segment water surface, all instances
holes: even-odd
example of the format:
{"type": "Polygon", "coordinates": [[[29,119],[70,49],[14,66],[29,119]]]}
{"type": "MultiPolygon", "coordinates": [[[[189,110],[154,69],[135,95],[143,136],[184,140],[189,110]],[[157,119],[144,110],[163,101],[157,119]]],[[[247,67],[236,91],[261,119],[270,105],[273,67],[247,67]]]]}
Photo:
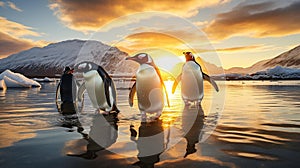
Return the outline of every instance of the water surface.
{"type": "Polygon", "coordinates": [[[155,164],[155,167],[299,167],[300,149],[300,81],[231,81],[225,83],[219,81],[220,92],[216,93],[209,84],[205,82],[205,96],[200,107],[193,105],[185,108],[182,102],[179,89],[174,95],[170,95],[171,107],[166,107],[159,121],[148,123],[141,123],[136,100],[133,108],[128,105],[128,90],[120,88],[123,84],[117,83],[118,88],[118,103],[121,113],[116,117],[111,115],[105,117],[95,113],[86,94],[83,110],[78,113],[79,119],[67,118],[58,113],[55,104],[55,95],[56,83],[43,83],[42,88],[22,89],[8,89],[0,92],[0,124],[1,128],[0,141],[0,161],[1,167],[93,167],[135,167],[144,164],[155,164]],[[137,133],[137,137],[131,137],[133,130],[137,133]]]}

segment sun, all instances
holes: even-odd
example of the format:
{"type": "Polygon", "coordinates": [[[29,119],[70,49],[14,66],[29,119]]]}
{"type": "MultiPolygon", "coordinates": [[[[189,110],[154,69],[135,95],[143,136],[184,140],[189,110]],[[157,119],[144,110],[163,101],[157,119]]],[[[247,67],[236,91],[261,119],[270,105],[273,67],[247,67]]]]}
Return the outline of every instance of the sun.
{"type": "Polygon", "coordinates": [[[168,54],[170,55],[164,54],[159,54],[159,56],[153,55],[155,56],[152,56],[156,65],[160,70],[163,78],[165,80],[169,79],[170,77],[175,79],[176,77],[181,71],[182,66],[184,62],[181,58],[181,56],[174,55],[168,54]]]}

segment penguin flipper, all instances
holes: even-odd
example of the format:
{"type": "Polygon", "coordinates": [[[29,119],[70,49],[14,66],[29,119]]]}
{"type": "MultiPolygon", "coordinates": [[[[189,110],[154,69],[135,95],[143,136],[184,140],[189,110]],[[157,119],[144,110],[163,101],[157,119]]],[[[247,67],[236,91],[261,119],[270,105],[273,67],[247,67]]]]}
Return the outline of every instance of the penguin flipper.
{"type": "Polygon", "coordinates": [[[116,101],[116,97],[117,95],[115,86],[113,82],[112,81],[111,86],[113,99],[114,103],[113,101],[113,106],[112,110],[117,112],[118,113],[121,111],[117,108],[116,101]]]}
{"type": "Polygon", "coordinates": [[[61,107],[58,101],[59,96],[60,92],[59,94],[60,90],[61,81],[60,81],[57,86],[56,91],[56,106],[58,110],[58,112],[61,112],[61,107]]]}
{"type": "Polygon", "coordinates": [[[106,99],[106,101],[109,107],[111,107],[111,103],[113,102],[110,102],[110,97],[109,88],[111,84],[111,80],[110,82],[109,79],[106,79],[102,82],[104,82],[104,87],[106,99]]]}
{"type": "Polygon", "coordinates": [[[99,65],[97,71],[102,79],[103,83],[104,83],[104,87],[105,93],[106,101],[109,107],[111,107],[110,96],[109,92],[109,88],[112,82],[112,80],[106,71],[100,66],[99,65]]]}
{"type": "Polygon", "coordinates": [[[159,68],[153,63],[152,64],[152,65],[156,71],[157,75],[159,76],[160,82],[162,85],[164,89],[165,93],[168,106],[169,108],[170,106],[169,99],[166,87],[162,78],[161,75],[159,68]]]}
{"type": "Polygon", "coordinates": [[[177,77],[173,84],[172,89],[172,94],[174,94],[177,86],[181,79],[182,73],[180,73],[177,77]]]}
{"type": "Polygon", "coordinates": [[[61,81],[60,81],[57,86],[56,91],[56,101],[58,101],[58,98],[60,89],[61,81]]]}
{"type": "Polygon", "coordinates": [[[203,75],[203,79],[204,79],[211,83],[211,84],[215,89],[218,93],[219,89],[215,81],[211,78],[209,77],[211,76],[206,75],[208,74],[202,73],[203,75]]]}
{"type": "Polygon", "coordinates": [[[170,104],[167,90],[165,84],[164,85],[163,81],[161,81],[163,85],[166,96],[168,107],[170,107],[170,104]]]}
{"type": "Polygon", "coordinates": [[[85,90],[86,90],[85,83],[84,81],[80,86],[78,90],[78,101],[80,101],[81,103],[83,95],[85,90]]]}
{"type": "Polygon", "coordinates": [[[132,87],[129,94],[129,104],[132,108],[133,105],[133,102],[134,96],[136,92],[136,82],[135,82],[132,87]]]}

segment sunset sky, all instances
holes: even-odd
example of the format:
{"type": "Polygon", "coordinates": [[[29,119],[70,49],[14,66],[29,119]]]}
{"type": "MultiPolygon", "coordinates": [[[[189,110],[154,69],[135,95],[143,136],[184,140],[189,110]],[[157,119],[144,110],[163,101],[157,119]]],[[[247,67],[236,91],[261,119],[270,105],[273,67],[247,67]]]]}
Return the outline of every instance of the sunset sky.
{"type": "Polygon", "coordinates": [[[195,55],[209,62],[225,68],[236,67],[247,67],[261,60],[275,57],[281,53],[300,45],[300,0],[212,0],[208,1],[200,0],[154,0],[150,1],[128,0],[33,0],[12,0],[10,1],[0,1],[0,58],[4,58],[11,54],[37,46],[41,47],[50,43],[73,39],[98,40],[104,43],[115,46],[131,54],[143,51],[152,51],[156,60],[161,58],[160,62],[168,62],[167,55],[176,56],[181,56],[182,51],[192,50],[195,55]]]}

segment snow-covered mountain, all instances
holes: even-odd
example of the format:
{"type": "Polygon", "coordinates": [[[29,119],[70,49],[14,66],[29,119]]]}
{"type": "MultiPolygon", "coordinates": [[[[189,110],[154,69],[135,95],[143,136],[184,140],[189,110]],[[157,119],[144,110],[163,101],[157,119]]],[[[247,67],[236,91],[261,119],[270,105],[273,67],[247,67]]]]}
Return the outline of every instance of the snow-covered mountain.
{"type": "Polygon", "coordinates": [[[264,66],[271,67],[279,66],[293,68],[300,68],[300,46],[298,46],[294,48],[284,53],[283,53],[276,57],[268,61],[264,64],[264,66]]]}
{"type": "Polygon", "coordinates": [[[266,71],[267,69],[271,69],[277,67],[275,66],[279,66],[289,68],[299,69],[300,67],[300,45],[290,50],[279,55],[274,58],[260,61],[256,63],[249,67],[245,68],[236,67],[225,70],[225,73],[228,74],[235,74],[233,73],[240,74],[252,74],[261,71],[266,71]]]}
{"type": "Polygon", "coordinates": [[[57,74],[61,74],[65,66],[69,66],[73,67],[77,63],[84,61],[92,61],[100,65],[111,74],[125,74],[132,73],[136,71],[138,65],[134,64],[130,61],[123,60],[128,56],[128,54],[119,50],[118,48],[109,46],[98,41],[86,40],[69,40],[51,44],[42,48],[37,47],[14,54],[6,58],[0,60],[0,72],[1,72],[7,69],[24,74],[26,76],[34,77],[45,76],[53,77],[57,74]]]}

